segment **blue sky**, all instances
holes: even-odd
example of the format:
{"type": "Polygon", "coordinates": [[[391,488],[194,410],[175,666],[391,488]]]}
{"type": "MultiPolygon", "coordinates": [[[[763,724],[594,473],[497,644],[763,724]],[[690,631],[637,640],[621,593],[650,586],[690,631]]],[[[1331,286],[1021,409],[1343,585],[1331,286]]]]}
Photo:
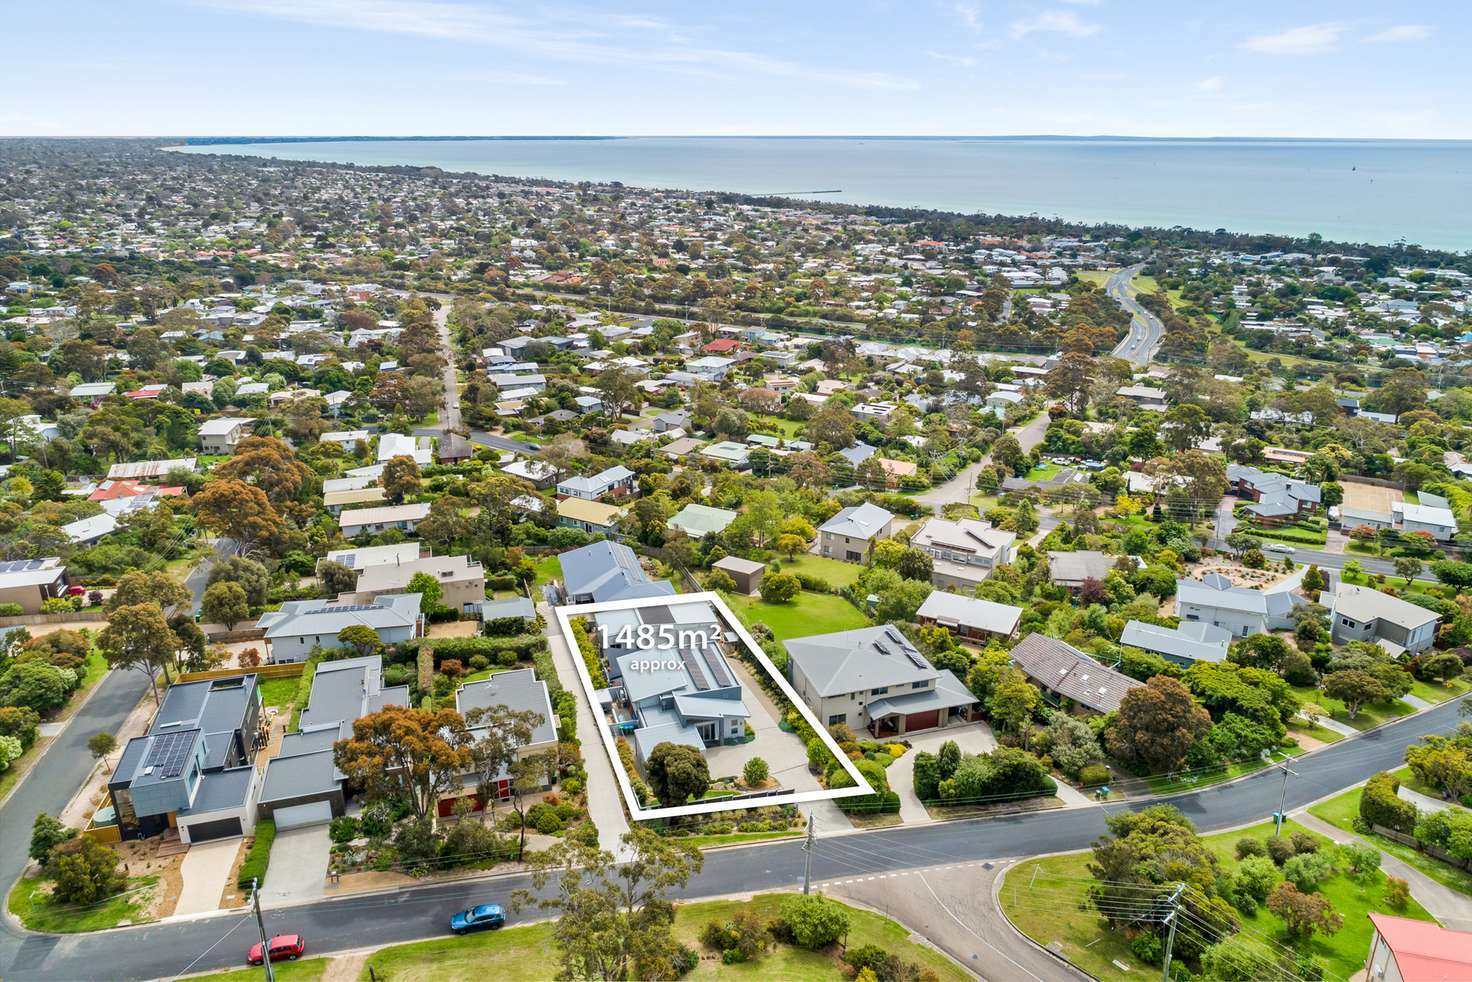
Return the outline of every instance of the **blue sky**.
{"type": "Polygon", "coordinates": [[[0,134],[119,134],[1122,134],[1146,136],[1246,136],[1472,138],[1472,76],[1466,51],[1472,32],[1472,4],[1295,0],[1210,5],[1152,0],[894,0],[709,3],[501,3],[461,0],[7,0],[4,23],[11,41],[0,63],[0,134]]]}

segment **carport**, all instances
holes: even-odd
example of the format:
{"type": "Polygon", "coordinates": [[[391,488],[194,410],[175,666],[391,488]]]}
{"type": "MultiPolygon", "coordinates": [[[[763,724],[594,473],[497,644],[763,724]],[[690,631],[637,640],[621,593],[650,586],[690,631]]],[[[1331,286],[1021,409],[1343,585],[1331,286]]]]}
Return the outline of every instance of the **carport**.
{"type": "Polygon", "coordinates": [[[333,817],[332,805],[329,801],[323,800],[290,806],[274,809],[274,821],[278,833],[298,828],[302,828],[329,823],[333,817]]]}

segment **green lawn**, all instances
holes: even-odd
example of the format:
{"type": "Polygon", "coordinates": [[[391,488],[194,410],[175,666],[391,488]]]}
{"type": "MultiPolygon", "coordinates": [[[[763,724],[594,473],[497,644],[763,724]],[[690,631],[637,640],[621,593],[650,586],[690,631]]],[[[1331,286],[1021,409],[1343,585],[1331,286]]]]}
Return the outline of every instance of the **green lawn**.
{"type": "Polygon", "coordinates": [[[757,622],[767,624],[778,641],[869,626],[869,619],[845,599],[839,596],[802,591],[794,602],[787,604],[768,604],[755,597],[723,595],[730,607],[748,627],[757,622]]]}
{"type": "Polygon", "coordinates": [[[1102,289],[1105,285],[1110,275],[1118,270],[1076,270],[1074,274],[1080,281],[1089,283],[1102,289]]]}
{"type": "Polygon", "coordinates": [[[72,906],[58,904],[40,888],[50,882],[40,877],[25,877],[18,881],[9,896],[9,909],[29,930],[53,933],[81,933],[117,927],[124,922],[134,922],[150,897],[152,888],[159,882],[155,875],[129,880],[126,892],[98,905],[72,906]]]}
{"type": "Polygon", "coordinates": [[[1315,703],[1325,709],[1333,719],[1362,731],[1415,712],[1410,704],[1398,699],[1388,704],[1370,704],[1361,707],[1355,719],[1350,719],[1343,702],[1333,698],[1313,687],[1293,686],[1292,691],[1300,703],[1310,702],[1315,703]]]}
{"type": "MultiPolygon", "coordinates": [[[[404,982],[494,977],[501,982],[539,982],[557,973],[552,923],[540,923],[458,938],[447,938],[386,948],[369,958],[369,965],[380,979],[404,982]]],[[[780,945],[751,962],[724,966],[719,958],[705,957],[685,979],[734,979],[835,980],[849,979],[837,954],[804,950],[780,945]]],[[[863,910],[848,908],[850,923],[847,945],[874,944],[936,973],[941,980],[964,980],[972,977],[943,954],[910,940],[910,930],[892,920],[863,910]]],[[[715,918],[728,919],[741,908],[752,909],[764,922],[776,915],[786,894],[763,894],[746,901],[724,900],[679,904],[676,914],[675,933],[678,939],[709,956],[697,939],[704,925],[715,918]]],[[[370,979],[367,966],[359,979],[370,979]]]]}
{"type": "MultiPolygon", "coordinates": [[[[1270,765],[1259,759],[1234,763],[1219,769],[1172,778],[1163,776],[1149,778],[1149,784],[1152,794],[1169,794],[1187,790],[1192,790],[1223,782],[1261,769],[1270,765]]],[[[1304,752],[1302,748],[1284,752],[1296,756],[1304,752]]],[[[1274,762],[1282,761],[1282,757],[1275,757],[1274,762]]]]}
{"type": "Polygon", "coordinates": [[[554,553],[542,557],[535,562],[535,584],[540,585],[551,582],[561,577],[561,572],[559,556],[554,553]]]}
{"type": "Polygon", "coordinates": [[[840,561],[807,553],[803,553],[793,560],[780,559],[780,566],[783,571],[803,574],[823,580],[836,589],[850,585],[862,574],[865,568],[858,564],[840,561]]]}
{"type": "MultiPolygon", "coordinates": [[[[273,971],[276,982],[320,982],[324,975],[331,959],[325,957],[273,963],[273,971]]],[[[194,977],[199,982],[261,982],[264,978],[264,969],[259,967],[246,967],[229,971],[194,977]]]]}
{"type": "Polygon", "coordinates": [[[264,707],[282,707],[292,703],[300,684],[300,679],[296,677],[281,677],[283,678],[264,679],[259,682],[259,689],[264,707]]]}
{"type": "Polygon", "coordinates": [[[1410,694],[1433,704],[1443,702],[1463,694],[1472,688],[1472,683],[1465,675],[1461,678],[1453,679],[1446,686],[1439,683],[1416,680],[1411,690],[1410,694]]]}
{"type": "Polygon", "coordinates": [[[1310,725],[1295,719],[1287,725],[1289,736],[1299,735],[1308,736],[1324,744],[1334,743],[1344,738],[1343,734],[1325,727],[1319,724],[1310,725]]]}
{"type": "Polygon", "coordinates": [[[1353,820],[1359,813],[1359,803],[1363,788],[1357,787],[1309,808],[1311,814],[1363,839],[1382,851],[1399,859],[1436,881],[1459,892],[1472,896],[1472,873],[1447,864],[1408,846],[1374,833],[1359,833],[1354,829],[1353,820]]]}
{"type": "MultiPolygon", "coordinates": [[[[1035,941],[1045,946],[1058,942],[1065,957],[1100,980],[1158,978],[1159,968],[1147,965],[1133,955],[1122,932],[1111,929],[1093,910],[1078,908],[1091,878],[1087,868],[1092,854],[1084,851],[1023,862],[1008,873],[1000,892],[1001,906],[1016,926],[1035,941]],[[1127,973],[1116,967],[1115,961],[1130,967],[1127,973]]],[[[1387,877],[1378,872],[1357,882],[1342,874],[1325,881],[1319,888],[1343,917],[1343,927],[1332,936],[1316,935],[1310,943],[1291,945],[1324,961],[1331,978],[1348,978],[1362,967],[1373,929],[1366,915],[1370,910],[1391,912],[1382,900],[1387,877]]],[[[1224,871],[1236,868],[1234,844],[1243,837],[1265,839],[1273,835],[1270,822],[1245,829],[1204,837],[1205,844],[1217,856],[1224,871]]],[[[1241,916],[1242,928],[1248,939],[1263,939],[1264,946],[1288,944],[1282,920],[1262,906],[1252,917],[1241,916]]],[[[1432,920],[1425,910],[1413,900],[1399,916],[1432,920]]],[[[1283,831],[1308,831],[1289,820],[1283,831]]]]}
{"type": "Polygon", "coordinates": [[[785,440],[790,440],[799,436],[805,425],[802,421],[790,420],[773,416],[761,415],[752,417],[751,422],[752,428],[751,432],[779,437],[785,440]]]}
{"type": "MultiPolygon", "coordinates": [[[[498,665],[474,672],[461,676],[457,680],[457,685],[461,685],[486,679],[496,674],[512,670],[520,666],[503,667],[498,665]]],[[[453,696],[451,704],[453,705],[453,696]]]]}
{"type": "Polygon", "coordinates": [[[1056,476],[1059,470],[1058,465],[1049,462],[1044,463],[1032,468],[1026,476],[1025,480],[1033,482],[1041,482],[1049,480],[1056,476]]]}
{"type": "Polygon", "coordinates": [[[805,828],[796,828],[777,831],[699,835],[681,837],[677,841],[700,848],[764,841],[805,835],[805,828]]]}

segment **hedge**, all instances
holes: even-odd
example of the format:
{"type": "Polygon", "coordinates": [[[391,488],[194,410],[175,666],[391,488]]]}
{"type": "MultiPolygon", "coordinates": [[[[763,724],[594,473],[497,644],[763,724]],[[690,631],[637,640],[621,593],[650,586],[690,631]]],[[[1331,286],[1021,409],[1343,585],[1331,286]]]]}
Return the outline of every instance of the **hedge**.
{"type": "Polygon", "coordinates": [[[501,663],[500,655],[505,652],[512,652],[518,660],[532,658],[537,650],[545,648],[545,637],[538,634],[522,634],[509,637],[493,636],[476,636],[430,639],[424,638],[407,641],[399,646],[403,653],[417,657],[421,651],[431,651],[436,668],[443,660],[454,659],[465,663],[475,655],[485,656],[489,661],[501,663]]]}
{"type": "Polygon", "coordinates": [[[1418,816],[1418,810],[1414,804],[1398,797],[1397,792],[1400,782],[1389,772],[1379,772],[1371,777],[1366,784],[1360,799],[1359,812],[1361,818],[1372,825],[1380,825],[1408,835],[1413,835],[1418,816]]]}
{"type": "Polygon", "coordinates": [[[237,888],[249,889],[254,879],[257,886],[264,884],[270,857],[271,848],[276,834],[276,828],[273,819],[262,819],[255,824],[254,839],[245,859],[241,864],[237,881],[237,888]]]}

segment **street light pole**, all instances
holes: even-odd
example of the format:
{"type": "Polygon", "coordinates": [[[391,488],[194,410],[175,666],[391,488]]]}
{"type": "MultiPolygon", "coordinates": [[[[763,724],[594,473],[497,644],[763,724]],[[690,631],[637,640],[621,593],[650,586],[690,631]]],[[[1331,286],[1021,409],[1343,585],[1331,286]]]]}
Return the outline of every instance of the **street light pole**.
{"type": "Polygon", "coordinates": [[[814,816],[810,810],[808,818],[808,827],[806,839],[802,848],[805,854],[803,890],[804,895],[810,894],[811,876],[811,864],[813,853],[815,821],[814,816]]]}
{"type": "Polygon", "coordinates": [[[1281,837],[1281,830],[1286,817],[1284,811],[1286,804],[1286,792],[1289,775],[1298,776],[1289,769],[1285,760],[1281,765],[1283,776],[1280,797],[1280,805],[1275,815],[1275,838],[1281,837]]]}
{"type": "Polygon", "coordinates": [[[262,956],[267,982],[275,982],[274,971],[270,956],[269,943],[259,902],[259,895],[258,880],[253,878],[251,902],[259,932],[262,956]]]}

